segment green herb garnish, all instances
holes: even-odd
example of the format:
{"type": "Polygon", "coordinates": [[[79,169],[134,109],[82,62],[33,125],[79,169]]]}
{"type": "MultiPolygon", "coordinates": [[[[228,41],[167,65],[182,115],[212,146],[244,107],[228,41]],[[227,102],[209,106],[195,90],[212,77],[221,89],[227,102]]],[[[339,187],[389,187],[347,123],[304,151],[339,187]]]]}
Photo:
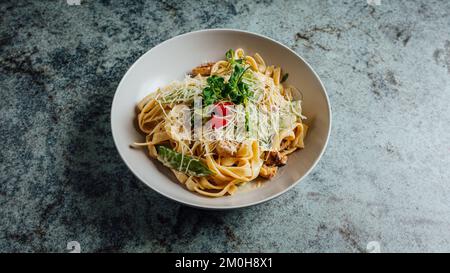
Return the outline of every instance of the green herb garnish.
{"type": "Polygon", "coordinates": [[[156,147],[158,153],[157,158],[162,164],[170,168],[184,173],[190,176],[194,176],[198,177],[211,175],[213,172],[203,162],[196,158],[189,156],[183,155],[167,147],[160,145],[156,147]]]}
{"type": "Polygon", "coordinates": [[[203,89],[203,100],[205,105],[209,105],[214,103],[222,98],[222,93],[225,88],[224,79],[224,78],[214,75],[207,79],[208,86],[203,89]]]}
{"type": "Polygon", "coordinates": [[[248,85],[242,81],[243,76],[247,70],[242,64],[242,59],[234,60],[234,51],[230,49],[226,54],[227,61],[233,66],[233,71],[228,82],[224,84],[224,79],[216,75],[211,76],[207,80],[208,86],[203,89],[203,101],[205,105],[209,105],[223,100],[228,100],[236,104],[240,104],[245,103],[253,94],[249,89],[248,85]]]}
{"type": "Polygon", "coordinates": [[[226,52],[225,56],[228,62],[232,65],[238,64],[242,64],[243,60],[241,59],[234,59],[235,52],[233,52],[235,51],[231,49],[226,52]]]}

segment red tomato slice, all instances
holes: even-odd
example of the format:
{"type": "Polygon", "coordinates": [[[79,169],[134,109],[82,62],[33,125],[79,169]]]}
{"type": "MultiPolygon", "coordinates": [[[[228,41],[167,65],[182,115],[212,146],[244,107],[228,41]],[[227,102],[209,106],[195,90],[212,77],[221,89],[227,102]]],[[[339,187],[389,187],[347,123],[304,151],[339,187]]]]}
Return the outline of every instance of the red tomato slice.
{"type": "Polygon", "coordinates": [[[228,115],[229,111],[227,107],[225,106],[233,105],[233,103],[231,102],[219,102],[215,104],[216,108],[215,106],[214,112],[211,119],[212,129],[218,129],[223,127],[227,125],[228,121],[225,117],[228,115]]]}

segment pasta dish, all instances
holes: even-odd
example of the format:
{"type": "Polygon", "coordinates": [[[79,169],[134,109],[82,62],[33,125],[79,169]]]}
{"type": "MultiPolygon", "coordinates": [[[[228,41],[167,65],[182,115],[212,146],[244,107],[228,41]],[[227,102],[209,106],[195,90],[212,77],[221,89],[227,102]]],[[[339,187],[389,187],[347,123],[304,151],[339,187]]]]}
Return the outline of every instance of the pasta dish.
{"type": "Polygon", "coordinates": [[[266,64],[263,58],[257,53],[252,56],[246,55],[243,49],[227,51],[224,59],[216,62],[206,63],[196,67],[183,80],[175,81],[158,89],[141,100],[137,106],[137,122],[139,131],[145,135],[145,143],[133,143],[133,147],[147,147],[149,156],[159,161],[173,172],[180,183],[189,190],[210,197],[218,197],[235,193],[238,187],[259,177],[269,179],[275,176],[279,168],[287,163],[288,155],[303,147],[308,127],[303,121],[301,102],[298,98],[300,93],[295,87],[285,84],[289,74],[282,72],[280,67],[266,64]]]}

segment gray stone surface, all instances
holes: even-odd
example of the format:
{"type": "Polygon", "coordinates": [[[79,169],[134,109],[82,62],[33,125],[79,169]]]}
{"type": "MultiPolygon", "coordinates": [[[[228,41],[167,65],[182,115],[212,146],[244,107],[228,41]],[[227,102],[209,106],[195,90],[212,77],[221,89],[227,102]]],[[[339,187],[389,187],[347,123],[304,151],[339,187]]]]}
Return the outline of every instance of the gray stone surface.
{"type": "Polygon", "coordinates": [[[382,251],[438,252],[450,249],[450,1],[382,1],[380,6],[368,6],[365,0],[344,1],[204,1],[192,4],[182,1],[147,2],[143,1],[82,1],[81,6],[70,6],[62,1],[2,1],[0,5],[0,139],[0,252],[65,252],[67,242],[77,240],[83,252],[204,252],[241,251],[264,252],[364,252],[369,241],[379,241],[382,251]],[[115,149],[110,130],[110,107],[115,89],[126,70],[139,56],[155,45],[173,36],[193,30],[218,27],[237,28],[267,35],[291,47],[312,64],[328,89],[334,116],[330,143],[324,157],[310,176],[292,190],[277,199],[258,206],[226,212],[203,211],[181,206],[157,194],[138,181],[121,161],[115,149]]]}

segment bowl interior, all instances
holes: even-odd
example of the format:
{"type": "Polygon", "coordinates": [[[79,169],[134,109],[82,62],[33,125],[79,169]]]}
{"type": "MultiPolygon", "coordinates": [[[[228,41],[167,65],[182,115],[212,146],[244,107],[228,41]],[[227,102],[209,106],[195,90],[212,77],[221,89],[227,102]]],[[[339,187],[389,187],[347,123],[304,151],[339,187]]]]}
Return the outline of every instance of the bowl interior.
{"type": "Polygon", "coordinates": [[[318,77],[304,60],[288,48],[268,38],[251,33],[233,30],[209,30],[189,33],[171,39],[153,48],[136,61],[123,78],[117,89],[113,102],[111,115],[112,131],[116,146],[125,163],[140,180],[158,192],[174,200],[196,207],[222,209],[240,207],[256,204],[274,197],[284,192],[303,178],[316,164],[324,150],[329,136],[331,116],[327,95],[318,77]],[[247,54],[253,54],[257,52],[263,57],[266,63],[281,66],[283,70],[290,74],[287,83],[296,86],[303,94],[303,112],[309,119],[305,122],[311,127],[305,140],[305,148],[290,155],[286,166],[282,167],[276,177],[263,183],[261,187],[256,188],[254,183],[250,183],[235,194],[219,198],[209,198],[190,192],[177,182],[169,170],[149,158],[145,149],[130,149],[130,143],[143,140],[142,135],[137,132],[134,125],[136,116],[135,107],[138,101],[151,92],[175,79],[181,79],[194,67],[204,62],[224,59],[224,53],[230,49],[243,48],[247,54]]]}

